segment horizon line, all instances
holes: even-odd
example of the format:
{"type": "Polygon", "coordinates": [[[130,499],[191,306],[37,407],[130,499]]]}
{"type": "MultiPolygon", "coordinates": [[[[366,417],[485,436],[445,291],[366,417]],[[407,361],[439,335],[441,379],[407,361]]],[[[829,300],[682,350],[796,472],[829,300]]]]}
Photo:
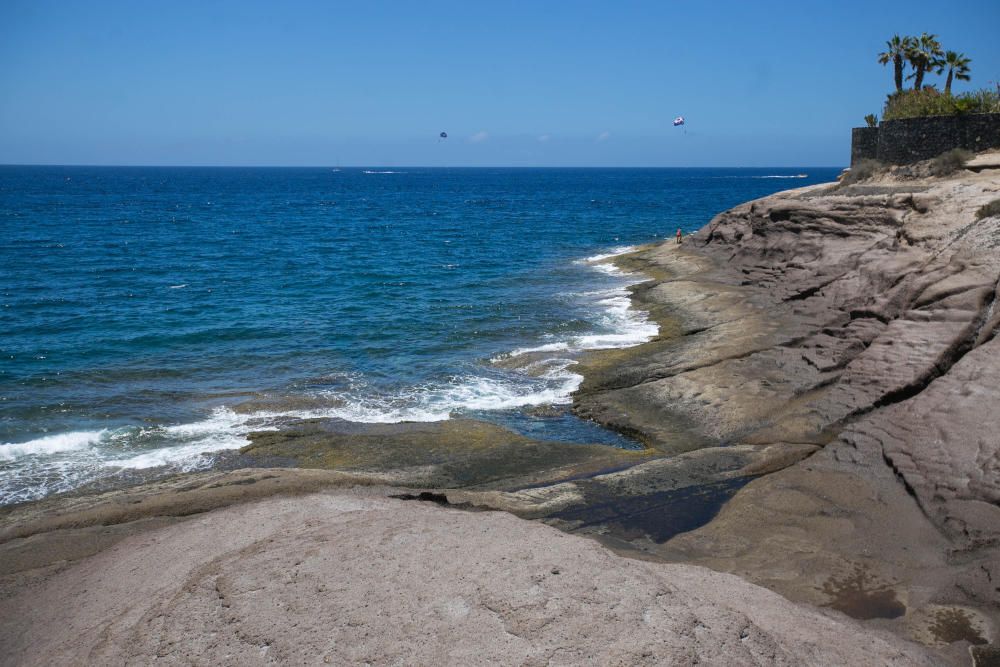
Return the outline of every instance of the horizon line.
{"type": "Polygon", "coordinates": [[[78,167],[101,168],[196,168],[219,169],[329,169],[333,170],[382,168],[387,169],[825,169],[846,168],[842,165],[752,165],[730,166],[724,165],[702,166],[668,166],[550,165],[388,165],[382,164],[360,165],[274,165],[257,164],[235,165],[197,164],[102,164],[80,163],[0,163],[0,167],[78,167]]]}

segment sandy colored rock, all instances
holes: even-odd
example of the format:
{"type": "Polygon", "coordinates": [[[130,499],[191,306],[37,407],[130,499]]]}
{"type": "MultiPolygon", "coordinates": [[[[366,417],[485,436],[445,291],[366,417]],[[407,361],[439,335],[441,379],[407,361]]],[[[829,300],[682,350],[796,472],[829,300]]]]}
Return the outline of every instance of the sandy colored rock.
{"type": "Polygon", "coordinates": [[[923,648],[841,617],[804,608],[733,576],[697,567],[626,560],[590,541],[503,513],[469,513],[417,502],[386,499],[367,493],[341,491],[238,505],[138,533],[15,592],[0,602],[2,665],[102,664],[514,664],[715,664],[819,665],[840,664],[929,665],[935,661],[923,648]]]}
{"type": "Polygon", "coordinates": [[[680,247],[667,243],[640,251],[623,262],[655,278],[634,291],[637,302],[671,323],[672,334],[616,357],[613,364],[596,359],[576,403],[579,413],[633,432],[667,452],[676,433],[680,452],[752,448],[773,454],[725,475],[763,474],[734,490],[715,517],[693,530],[658,541],[652,529],[638,539],[620,531],[621,517],[589,530],[620,536],[656,557],[700,563],[746,577],[798,601],[833,608],[935,646],[950,645],[947,659],[961,664],[969,658],[964,648],[1000,640],[1000,438],[1000,355],[998,289],[1000,278],[1000,218],[976,219],[978,207],[1000,196],[1000,173],[987,169],[940,178],[903,178],[900,172],[851,186],[819,185],[781,193],[725,211],[680,247]]]}

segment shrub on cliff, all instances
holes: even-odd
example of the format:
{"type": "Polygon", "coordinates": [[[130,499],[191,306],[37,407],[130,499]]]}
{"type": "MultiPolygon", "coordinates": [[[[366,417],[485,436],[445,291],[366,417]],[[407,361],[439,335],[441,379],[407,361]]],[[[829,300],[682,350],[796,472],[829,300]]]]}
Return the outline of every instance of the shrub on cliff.
{"type": "Polygon", "coordinates": [[[998,85],[996,90],[982,89],[965,93],[956,97],[956,104],[959,108],[960,113],[968,112],[975,113],[1000,113],[1000,85],[998,85]]]}
{"type": "Polygon", "coordinates": [[[933,88],[924,88],[920,90],[906,90],[890,94],[887,99],[883,112],[883,121],[907,118],[954,115],[964,113],[1000,113],[1000,93],[986,89],[965,93],[955,96],[942,93],[933,88]]]}
{"type": "Polygon", "coordinates": [[[938,177],[949,175],[963,168],[966,162],[974,156],[970,151],[960,148],[956,148],[943,153],[930,161],[929,170],[932,175],[938,177]]]}
{"type": "Polygon", "coordinates": [[[844,174],[840,180],[840,185],[843,186],[851,185],[871,178],[881,172],[885,171],[886,165],[876,160],[868,159],[862,159],[856,164],[851,166],[849,170],[844,174]]]}
{"type": "Polygon", "coordinates": [[[989,217],[1000,217],[1000,199],[996,199],[979,208],[976,213],[976,219],[979,220],[989,217]]]}

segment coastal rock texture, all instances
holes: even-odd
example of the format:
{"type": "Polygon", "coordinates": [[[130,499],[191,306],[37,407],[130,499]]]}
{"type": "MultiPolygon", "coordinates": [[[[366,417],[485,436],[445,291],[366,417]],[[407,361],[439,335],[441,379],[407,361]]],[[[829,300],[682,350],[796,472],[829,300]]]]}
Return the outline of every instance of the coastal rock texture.
{"type": "MultiPolygon", "coordinates": [[[[185,520],[140,531],[96,553],[63,566],[43,580],[10,587],[0,602],[0,663],[7,665],[95,664],[510,664],[515,665],[602,664],[935,665],[927,649],[837,615],[808,609],[736,577],[698,567],[624,559],[590,541],[500,512],[470,513],[358,491],[341,491],[267,500],[208,512],[185,520]]],[[[21,573],[1,559],[8,587],[21,573]]],[[[56,534],[36,535],[36,551],[56,534]]]]}
{"type": "MultiPolygon", "coordinates": [[[[1000,175],[988,169],[941,179],[893,178],[850,186],[820,185],[782,193],[727,210],[681,246],[668,243],[640,251],[622,262],[657,277],[636,290],[637,302],[674,323],[660,339],[608,361],[595,358],[576,402],[579,413],[633,433],[662,450],[677,431],[682,450],[708,442],[698,453],[719,461],[750,449],[760,454],[757,463],[723,473],[730,478],[771,472],[739,487],[713,520],[681,536],[647,530],[639,537],[619,529],[629,518],[566,525],[621,539],[663,558],[695,562],[741,575],[787,596],[872,621],[933,645],[982,645],[1000,640],[1000,346],[997,292],[1000,275],[1000,218],[975,218],[980,206],[1000,197],[1000,175]]],[[[653,472],[640,495],[650,496],[675,483],[653,472]]],[[[550,518],[559,524],[568,509],[550,518]]]]}
{"type": "Polygon", "coordinates": [[[435,424],[363,425],[307,419],[252,436],[250,446],[222,457],[217,470],[114,491],[59,497],[0,510],[0,658],[3,664],[101,663],[267,664],[272,662],[538,664],[970,664],[999,664],[1000,644],[1000,218],[975,216],[981,205],[1000,198],[999,158],[979,155],[976,170],[936,179],[920,164],[854,186],[822,185],[784,192],[728,210],[680,246],[668,241],[613,260],[651,279],[632,287],[634,302],[661,325],[658,338],[635,348],[595,352],[579,361],[584,378],[572,410],[644,442],[644,451],[533,440],[492,424],[462,418],[435,424]]]}
{"type": "Polygon", "coordinates": [[[532,439],[493,424],[470,419],[455,419],[442,422],[387,424],[361,424],[329,419],[299,420],[279,430],[251,434],[252,443],[230,458],[226,465],[262,467],[280,465],[341,470],[377,482],[402,486],[454,488],[514,488],[553,482],[563,478],[593,474],[608,468],[628,466],[655,456],[651,451],[619,449],[600,445],[573,444],[532,439]]]}

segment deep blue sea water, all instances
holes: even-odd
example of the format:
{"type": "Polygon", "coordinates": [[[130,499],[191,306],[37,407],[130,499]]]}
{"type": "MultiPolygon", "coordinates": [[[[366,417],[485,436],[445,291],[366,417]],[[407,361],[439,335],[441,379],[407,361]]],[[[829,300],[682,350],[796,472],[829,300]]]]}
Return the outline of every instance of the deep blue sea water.
{"type": "Polygon", "coordinates": [[[244,445],[246,433],[295,418],[325,416],[365,422],[424,421],[467,415],[494,420],[538,437],[630,446],[623,438],[570,417],[533,416],[531,406],[567,404],[580,378],[571,370],[579,350],[639,344],[657,329],[629,306],[624,286],[637,280],[599,262],[602,255],[700,228],[720,210],[775,191],[835,179],[837,169],[428,169],[0,167],[0,504],[35,498],[139,469],[189,470],[211,464],[212,452],[244,445]]]}

